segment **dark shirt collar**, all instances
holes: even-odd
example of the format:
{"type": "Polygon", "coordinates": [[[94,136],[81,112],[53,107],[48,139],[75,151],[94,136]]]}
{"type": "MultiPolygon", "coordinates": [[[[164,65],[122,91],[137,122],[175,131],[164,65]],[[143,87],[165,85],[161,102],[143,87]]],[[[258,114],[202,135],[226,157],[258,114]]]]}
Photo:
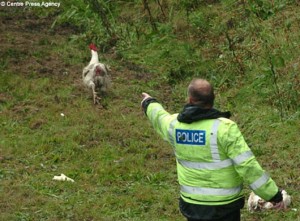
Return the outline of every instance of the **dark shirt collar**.
{"type": "Polygon", "coordinates": [[[203,109],[196,105],[190,104],[186,104],[188,105],[185,105],[182,111],[183,112],[180,112],[177,118],[179,122],[188,123],[192,123],[196,121],[207,119],[215,119],[220,117],[229,118],[230,118],[231,114],[228,110],[228,112],[221,112],[216,109],[213,108],[209,109],[203,109]]]}

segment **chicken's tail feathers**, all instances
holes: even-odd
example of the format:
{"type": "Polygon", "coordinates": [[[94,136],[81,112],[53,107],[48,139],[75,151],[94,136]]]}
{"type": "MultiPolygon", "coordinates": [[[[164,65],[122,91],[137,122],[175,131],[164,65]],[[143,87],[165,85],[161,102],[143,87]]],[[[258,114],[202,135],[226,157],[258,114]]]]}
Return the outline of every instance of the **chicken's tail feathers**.
{"type": "Polygon", "coordinates": [[[93,43],[92,42],[89,46],[90,50],[97,51],[98,51],[98,50],[95,44],[93,43]]]}

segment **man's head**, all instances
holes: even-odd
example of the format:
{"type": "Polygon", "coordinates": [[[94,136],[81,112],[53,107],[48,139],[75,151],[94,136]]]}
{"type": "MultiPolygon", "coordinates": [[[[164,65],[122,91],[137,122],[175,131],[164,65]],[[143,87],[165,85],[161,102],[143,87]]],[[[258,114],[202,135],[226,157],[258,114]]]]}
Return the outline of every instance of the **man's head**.
{"type": "Polygon", "coordinates": [[[192,80],[188,87],[188,102],[191,104],[197,105],[202,108],[205,109],[209,109],[213,107],[215,97],[213,87],[207,80],[201,79],[196,79],[192,80]]]}

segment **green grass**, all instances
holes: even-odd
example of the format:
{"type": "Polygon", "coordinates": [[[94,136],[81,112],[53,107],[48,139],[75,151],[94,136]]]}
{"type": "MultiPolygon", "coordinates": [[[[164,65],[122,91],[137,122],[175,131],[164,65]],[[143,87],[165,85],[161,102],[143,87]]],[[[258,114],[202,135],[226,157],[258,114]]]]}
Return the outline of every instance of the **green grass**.
{"type": "Polygon", "coordinates": [[[173,180],[177,178],[174,169],[174,162],[168,149],[161,152],[162,144],[151,130],[140,109],[138,95],[130,96],[131,87],[124,88],[124,92],[128,97],[108,98],[108,109],[99,109],[93,106],[90,97],[86,94],[72,96],[72,78],[67,78],[62,84],[50,78],[29,79],[25,78],[20,79],[18,75],[12,73],[0,86],[8,85],[17,90],[3,90],[1,94],[9,95],[12,99],[6,99],[1,109],[1,196],[1,215],[3,219],[22,220],[112,220],[120,218],[126,220],[155,219],[159,210],[159,217],[168,217],[171,203],[177,197],[175,191],[176,185],[173,180]],[[52,180],[52,176],[63,173],[75,179],[75,183],[62,183],[52,180]],[[55,95],[60,99],[59,104],[54,100],[55,95]],[[161,192],[169,191],[162,197],[161,192]],[[171,191],[169,189],[173,182],[174,186],[171,191]],[[50,90],[44,90],[47,84],[50,90]],[[155,142],[151,141],[151,137],[155,137],[155,142]],[[22,81],[21,85],[16,83],[22,81]]]}
{"type": "MultiPolygon", "coordinates": [[[[234,120],[238,123],[249,145],[261,164],[281,188],[286,189],[292,196],[294,210],[265,212],[250,214],[245,207],[242,211],[242,221],[300,220],[299,207],[299,168],[300,157],[298,153],[300,124],[299,109],[297,104],[299,84],[298,47],[295,43],[299,40],[297,7],[287,7],[276,14],[280,22],[276,23],[275,16],[261,22],[247,25],[243,19],[229,35],[236,39],[244,37],[245,41],[236,44],[236,53],[246,67],[246,73],[240,73],[235,59],[222,32],[221,18],[240,17],[242,7],[231,6],[233,0],[226,3],[207,6],[212,11],[209,23],[202,26],[206,32],[188,29],[186,18],[176,17],[170,7],[169,23],[160,24],[160,34],[148,33],[146,24],[138,42],[131,32],[132,42],[128,45],[121,39],[114,55],[107,53],[101,55],[101,59],[111,65],[113,86],[109,95],[102,100],[102,105],[92,105],[91,93],[81,83],[81,71],[88,61],[90,56],[84,33],[75,34],[70,26],[64,26],[48,31],[53,22],[50,18],[53,9],[45,12],[30,10],[21,16],[16,8],[11,11],[1,11],[0,16],[7,18],[11,12],[16,16],[2,24],[0,36],[1,43],[0,56],[0,220],[24,221],[41,220],[98,220],[126,220],[135,221],[152,220],[181,221],[185,220],[178,210],[178,188],[175,162],[172,149],[153,130],[140,108],[141,92],[145,91],[158,98],[171,113],[180,111],[185,101],[187,83],[195,76],[206,77],[214,83],[217,94],[216,106],[222,110],[232,110],[234,120]],[[281,66],[281,59],[273,59],[278,83],[273,82],[267,55],[283,55],[285,65],[281,66]],[[38,32],[30,30],[26,25],[41,27],[38,20],[28,16],[36,13],[41,17],[45,28],[38,32]],[[62,173],[74,179],[75,183],[54,181],[52,177],[62,173]],[[268,33],[271,29],[278,30],[278,35],[268,33]],[[262,39],[271,41],[266,48],[262,39]],[[290,32],[283,32],[285,25],[289,27],[290,32]],[[284,104],[284,108],[280,110],[280,102],[284,104]],[[176,32],[171,25],[177,25],[176,32]],[[256,28],[265,32],[255,32],[256,28]],[[290,41],[283,41],[288,36],[290,41]]],[[[203,20],[202,14],[199,10],[199,19],[196,11],[192,16],[194,24],[203,20]]],[[[245,184],[245,195],[248,196],[249,189],[245,184]]],[[[123,12],[128,18],[133,11],[123,12]]],[[[177,14],[184,17],[184,10],[177,14]]]]}

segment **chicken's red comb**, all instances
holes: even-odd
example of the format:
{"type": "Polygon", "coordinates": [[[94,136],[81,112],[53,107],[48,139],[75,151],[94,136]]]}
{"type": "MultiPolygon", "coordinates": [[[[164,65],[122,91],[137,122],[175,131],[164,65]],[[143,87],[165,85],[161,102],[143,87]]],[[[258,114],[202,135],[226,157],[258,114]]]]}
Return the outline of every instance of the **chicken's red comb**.
{"type": "Polygon", "coordinates": [[[95,44],[91,43],[89,46],[90,49],[96,51],[98,50],[95,44]]]}

